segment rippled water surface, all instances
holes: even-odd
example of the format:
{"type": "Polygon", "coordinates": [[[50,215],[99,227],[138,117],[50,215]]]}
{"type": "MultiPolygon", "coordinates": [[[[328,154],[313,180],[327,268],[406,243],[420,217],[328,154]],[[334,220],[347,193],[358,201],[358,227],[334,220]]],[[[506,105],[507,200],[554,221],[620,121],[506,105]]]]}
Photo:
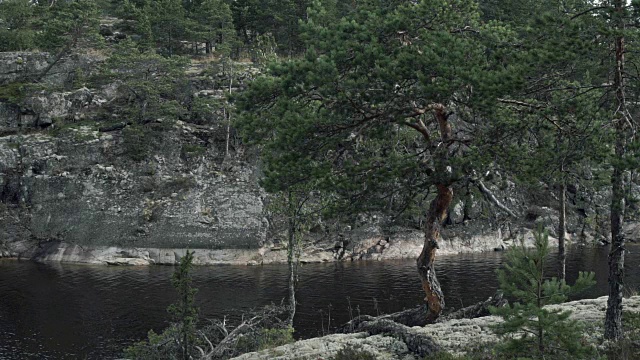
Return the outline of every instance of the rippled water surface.
{"type": "MultiPolygon", "coordinates": [[[[166,307],[176,299],[169,281],[173,267],[116,267],[58,264],[42,264],[11,260],[0,260],[0,359],[100,359],[117,357],[126,346],[145,337],[148,330],[161,331],[167,324],[166,307]]],[[[393,312],[419,305],[423,296],[413,260],[398,261],[308,264],[302,266],[298,295],[299,305],[295,326],[299,337],[308,337],[320,334],[330,326],[340,324],[361,313],[373,314],[393,312]]],[[[267,265],[263,266],[223,266],[195,267],[194,274],[198,304],[204,317],[216,317],[280,301],[286,297],[287,265],[267,265]]],[[[459,308],[487,298],[497,289],[495,270],[502,261],[502,253],[481,253],[438,257],[437,270],[449,307],[459,308]]],[[[598,284],[585,297],[605,296],[607,289],[607,248],[575,247],[568,253],[567,275],[570,282],[577,276],[578,269],[595,271],[598,284]]],[[[627,260],[627,284],[633,288],[640,287],[640,274],[636,271],[640,262],[640,247],[631,245],[627,260]]]]}

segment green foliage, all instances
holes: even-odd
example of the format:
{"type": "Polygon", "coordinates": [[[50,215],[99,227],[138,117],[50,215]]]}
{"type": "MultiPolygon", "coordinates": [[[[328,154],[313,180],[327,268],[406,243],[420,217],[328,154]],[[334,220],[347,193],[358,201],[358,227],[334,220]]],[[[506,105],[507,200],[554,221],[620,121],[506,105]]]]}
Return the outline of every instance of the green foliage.
{"type": "Polygon", "coordinates": [[[148,131],[147,131],[141,126],[129,126],[122,130],[124,151],[126,156],[135,161],[141,161],[147,158],[150,152],[153,140],[148,131]]]}
{"type": "Polygon", "coordinates": [[[141,51],[152,51],[155,47],[149,14],[145,10],[146,0],[139,4],[134,1],[125,0],[116,6],[116,15],[120,18],[126,21],[125,24],[124,30],[132,34],[137,37],[136,44],[141,51]]]}
{"type": "Polygon", "coordinates": [[[25,95],[27,84],[19,82],[14,82],[6,84],[0,86],[0,101],[5,101],[11,103],[16,104],[21,102],[25,95]]]}
{"type": "Polygon", "coordinates": [[[187,158],[192,157],[194,157],[202,155],[206,152],[206,148],[204,146],[197,144],[183,144],[181,151],[182,156],[187,158]]]}
{"type": "Polygon", "coordinates": [[[4,102],[20,106],[23,105],[25,100],[29,98],[30,95],[40,91],[54,91],[51,87],[44,84],[32,83],[25,81],[15,81],[2,84],[0,86],[0,102],[4,102]]]}
{"type": "Polygon", "coordinates": [[[143,360],[155,360],[178,359],[175,355],[178,351],[174,341],[170,341],[177,336],[177,328],[172,325],[161,334],[158,334],[151,330],[147,333],[147,340],[140,341],[125,349],[124,356],[129,359],[143,360]]]}
{"type": "MultiPolygon", "coordinates": [[[[416,112],[435,103],[455,103],[461,121],[469,120],[472,128],[484,124],[463,116],[469,109],[463,104],[492,103],[497,96],[510,89],[510,78],[503,78],[508,71],[487,60],[487,37],[498,32],[494,27],[483,27],[476,4],[472,1],[449,1],[432,0],[419,2],[363,3],[348,17],[335,22],[322,21],[322,9],[315,9],[309,20],[301,25],[307,51],[303,58],[272,64],[267,75],[254,81],[246,92],[236,98],[240,114],[234,124],[249,144],[261,145],[264,168],[264,187],[271,192],[283,191],[293,184],[315,181],[319,189],[336,194],[335,213],[348,214],[371,211],[394,213],[410,210],[437,180],[434,169],[443,165],[435,162],[438,125],[431,116],[419,116],[416,112]],[[434,138],[426,139],[414,126],[420,119],[434,138]],[[483,37],[456,30],[466,27],[483,29],[483,37]]],[[[471,130],[469,143],[460,149],[465,158],[473,158],[475,138],[471,130]]],[[[464,173],[454,174],[454,180],[463,177],[464,173]]]]}
{"type": "Polygon", "coordinates": [[[185,255],[180,260],[179,266],[174,273],[171,280],[173,287],[178,291],[178,298],[177,302],[169,306],[167,310],[172,317],[176,324],[178,335],[177,337],[179,342],[182,354],[181,358],[185,360],[190,359],[196,337],[196,325],[198,318],[198,309],[195,305],[195,296],[197,289],[193,287],[191,272],[193,265],[193,257],[194,253],[187,250],[185,255]]]}
{"type": "Polygon", "coordinates": [[[209,125],[213,124],[216,119],[221,116],[224,105],[220,100],[203,97],[196,97],[190,101],[189,116],[188,122],[201,125],[209,124],[209,125]]]}
{"type": "Polygon", "coordinates": [[[216,53],[222,55],[229,55],[235,43],[235,31],[231,9],[228,4],[221,0],[204,0],[190,14],[193,23],[191,31],[191,37],[196,41],[203,41],[207,43],[207,51],[215,47],[216,53]]]}
{"type": "Polygon", "coordinates": [[[546,309],[543,306],[564,302],[569,295],[576,294],[595,284],[593,273],[580,273],[574,285],[570,286],[554,277],[549,278],[544,274],[549,255],[548,233],[539,231],[534,234],[534,248],[528,248],[522,243],[508,250],[504,267],[497,272],[501,290],[509,297],[516,299],[512,306],[492,309],[492,313],[502,317],[505,321],[495,327],[496,333],[506,336],[504,345],[499,346],[499,350],[511,356],[534,356],[541,359],[554,354],[570,355],[574,358],[579,358],[592,354],[593,348],[582,341],[582,327],[574,320],[569,320],[570,312],[546,309]]]}
{"type": "Polygon", "coordinates": [[[160,53],[169,56],[176,55],[180,53],[181,46],[180,41],[186,37],[187,29],[186,15],[181,0],[158,0],[158,1],[149,1],[145,7],[145,11],[149,19],[152,34],[160,53]]]}
{"type": "Polygon", "coordinates": [[[32,49],[34,45],[36,33],[33,24],[35,17],[35,6],[28,0],[7,0],[0,3],[0,51],[22,51],[32,49]]]}
{"type": "Polygon", "coordinates": [[[233,14],[233,19],[236,29],[243,39],[246,45],[251,46],[255,45],[258,37],[271,34],[282,49],[281,53],[289,53],[287,54],[299,53],[301,49],[299,21],[306,19],[306,10],[310,2],[307,0],[298,1],[288,0],[240,0],[232,2],[230,6],[233,14]]]}
{"type": "Polygon", "coordinates": [[[118,44],[110,58],[106,61],[102,70],[102,75],[106,81],[119,80],[120,99],[119,106],[112,110],[119,112],[123,116],[139,123],[143,123],[162,118],[171,119],[186,117],[186,111],[185,104],[188,100],[188,86],[184,72],[187,63],[186,59],[179,57],[165,58],[150,51],[140,51],[134,42],[127,40],[118,44]]]}
{"type": "Polygon", "coordinates": [[[84,48],[99,45],[101,38],[98,33],[99,23],[99,12],[95,1],[91,0],[74,0],[72,1],[56,1],[53,6],[47,7],[42,13],[39,22],[40,31],[38,33],[37,44],[39,48],[64,54],[72,49],[80,47],[84,48]]]}

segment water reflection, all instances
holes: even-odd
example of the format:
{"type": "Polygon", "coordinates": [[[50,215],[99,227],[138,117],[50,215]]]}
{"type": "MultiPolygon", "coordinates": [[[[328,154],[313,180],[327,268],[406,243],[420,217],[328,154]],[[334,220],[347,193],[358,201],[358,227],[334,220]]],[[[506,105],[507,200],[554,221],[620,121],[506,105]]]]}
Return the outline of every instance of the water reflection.
{"type": "MultiPolygon", "coordinates": [[[[116,357],[123,347],[144,337],[150,328],[160,332],[167,324],[166,307],[176,299],[169,281],[173,267],[116,267],[45,264],[0,260],[0,347],[0,359],[88,358],[92,359],[116,357]]],[[[306,337],[322,334],[330,321],[332,325],[342,324],[360,313],[372,314],[394,312],[420,304],[423,296],[413,260],[401,261],[307,264],[301,267],[298,297],[299,307],[295,324],[299,336],[306,337]]],[[[203,317],[215,317],[280,301],[286,297],[287,267],[283,264],[253,267],[233,266],[195,267],[193,280],[200,290],[197,297],[203,317]]],[[[502,262],[502,253],[482,253],[439,257],[437,265],[439,278],[449,307],[466,306],[491,296],[497,287],[495,270],[502,262]]],[[[567,260],[567,278],[570,283],[578,276],[578,270],[596,271],[597,286],[584,296],[593,298],[607,293],[607,249],[576,246],[570,249],[567,260]]],[[[640,264],[640,247],[631,245],[627,257],[627,286],[635,288],[640,285],[640,274],[632,270],[640,264]]]]}

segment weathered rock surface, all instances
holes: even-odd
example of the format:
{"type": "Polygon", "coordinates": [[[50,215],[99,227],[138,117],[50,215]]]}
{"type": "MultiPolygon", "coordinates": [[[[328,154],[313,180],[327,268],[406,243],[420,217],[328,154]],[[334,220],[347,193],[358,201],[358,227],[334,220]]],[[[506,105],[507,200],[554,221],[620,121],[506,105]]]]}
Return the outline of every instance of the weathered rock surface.
{"type": "MultiPolygon", "coordinates": [[[[94,262],[93,257],[107,263],[119,253],[114,247],[125,249],[177,248],[220,249],[259,249],[259,241],[264,241],[268,224],[263,214],[263,191],[258,187],[253,166],[238,161],[222,164],[215,147],[215,132],[178,123],[164,135],[162,147],[146,162],[135,162],[122,155],[122,134],[102,133],[86,127],[75,128],[57,136],[41,133],[0,137],[0,197],[5,208],[0,219],[3,231],[1,239],[5,246],[37,238],[36,248],[24,255],[62,261],[94,262]],[[183,144],[198,144],[212,142],[207,151],[197,157],[186,156],[182,150],[183,144]],[[20,226],[29,232],[12,230],[20,226]]],[[[162,262],[163,257],[158,255],[155,260],[162,262]]]]}
{"type": "Polygon", "coordinates": [[[417,359],[409,351],[405,343],[391,336],[379,335],[370,336],[366,333],[357,333],[353,334],[335,334],[316,339],[303,340],[292,344],[256,353],[250,353],[234,358],[238,360],[263,360],[271,359],[275,360],[296,359],[328,359],[333,356],[341,349],[345,347],[356,347],[363,351],[374,354],[376,359],[387,360],[397,359],[408,360],[412,360],[417,359]]]}
{"type": "MultiPolygon", "coordinates": [[[[18,105],[0,101],[0,256],[32,257],[38,260],[130,265],[176,263],[187,247],[196,251],[197,264],[257,264],[286,262],[286,239],[276,220],[269,218],[264,205],[268,198],[257,182],[259,172],[250,150],[238,146],[226,153],[226,125],[219,122],[198,125],[165,119],[155,125],[165,127],[146,160],[134,161],[126,155],[131,151],[125,132],[131,121],[101,114],[101,124],[95,118],[104,105],[117,98],[117,86],[111,84],[99,89],[73,88],[78,71],[90,73],[99,57],[73,55],[58,61],[42,79],[48,90],[33,91],[18,105]]],[[[528,197],[517,191],[515,185],[493,170],[485,183],[502,204],[522,215],[522,219],[509,219],[469,186],[459,192],[444,229],[439,254],[502,250],[521,237],[531,241],[531,230],[542,224],[555,237],[557,222],[553,199],[545,191],[528,197]]],[[[371,215],[354,224],[314,229],[302,253],[301,262],[399,259],[418,257],[423,245],[423,233],[419,229],[422,216],[403,228],[384,225],[381,217],[371,215]]],[[[0,53],[0,84],[19,83],[42,74],[55,59],[45,53],[0,53]]],[[[230,79],[224,74],[211,75],[205,71],[205,64],[195,63],[187,70],[195,97],[222,98],[230,79]]],[[[605,216],[572,193],[569,198],[585,215],[569,212],[568,231],[573,237],[585,236],[586,216],[594,217],[594,222],[604,222],[605,216]]],[[[239,91],[259,72],[250,63],[237,63],[233,91],[239,91]]],[[[629,238],[638,238],[638,227],[628,227],[629,238]]],[[[590,203],[606,204],[603,196],[590,203]]],[[[105,24],[105,32],[115,24],[105,24]]],[[[600,232],[607,225],[597,225],[600,232]]]]}
{"type": "MultiPolygon", "coordinates": [[[[393,334],[368,336],[366,332],[352,334],[337,334],[305,340],[263,351],[245,354],[234,359],[249,359],[258,360],[267,359],[290,360],[313,359],[327,359],[333,356],[343,347],[356,347],[372,353],[376,359],[423,359],[408,351],[406,345],[393,334]]],[[[430,325],[423,327],[414,327],[410,330],[417,334],[431,337],[441,350],[454,354],[463,354],[470,348],[499,341],[499,337],[491,330],[491,326],[501,322],[500,317],[489,316],[473,319],[458,319],[430,325]]],[[[549,308],[572,311],[571,318],[587,323],[594,329],[589,335],[588,341],[598,345],[602,340],[604,315],[606,310],[607,297],[601,297],[596,299],[586,299],[550,306],[549,308]]],[[[623,300],[625,311],[640,312],[640,295],[623,300]]]]}

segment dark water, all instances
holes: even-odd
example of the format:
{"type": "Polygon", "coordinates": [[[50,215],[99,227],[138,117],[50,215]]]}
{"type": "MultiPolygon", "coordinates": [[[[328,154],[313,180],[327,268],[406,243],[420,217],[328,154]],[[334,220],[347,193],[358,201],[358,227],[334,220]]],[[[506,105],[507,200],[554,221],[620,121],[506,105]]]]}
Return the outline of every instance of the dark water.
{"type": "MultiPolygon", "coordinates": [[[[100,359],[117,357],[126,346],[145,337],[148,330],[161,331],[166,325],[166,307],[176,299],[169,280],[173,267],[118,267],[42,264],[0,259],[0,359],[100,359]]],[[[395,312],[419,304],[423,296],[413,260],[399,261],[310,264],[302,266],[298,295],[299,305],[295,327],[302,338],[321,334],[329,325],[329,312],[332,326],[347,322],[351,315],[395,312]]],[[[195,284],[200,289],[197,298],[203,317],[215,317],[280,301],[286,297],[287,265],[269,265],[256,267],[236,266],[196,267],[194,271],[195,284]]],[[[481,253],[439,257],[437,267],[439,276],[449,307],[459,308],[487,298],[497,289],[495,270],[502,262],[502,253],[481,253]]],[[[576,247],[569,250],[567,276],[570,283],[577,275],[578,270],[595,271],[598,285],[583,297],[607,295],[607,248],[576,247]]],[[[630,246],[627,258],[627,284],[632,288],[640,288],[640,246],[630,246]]]]}

